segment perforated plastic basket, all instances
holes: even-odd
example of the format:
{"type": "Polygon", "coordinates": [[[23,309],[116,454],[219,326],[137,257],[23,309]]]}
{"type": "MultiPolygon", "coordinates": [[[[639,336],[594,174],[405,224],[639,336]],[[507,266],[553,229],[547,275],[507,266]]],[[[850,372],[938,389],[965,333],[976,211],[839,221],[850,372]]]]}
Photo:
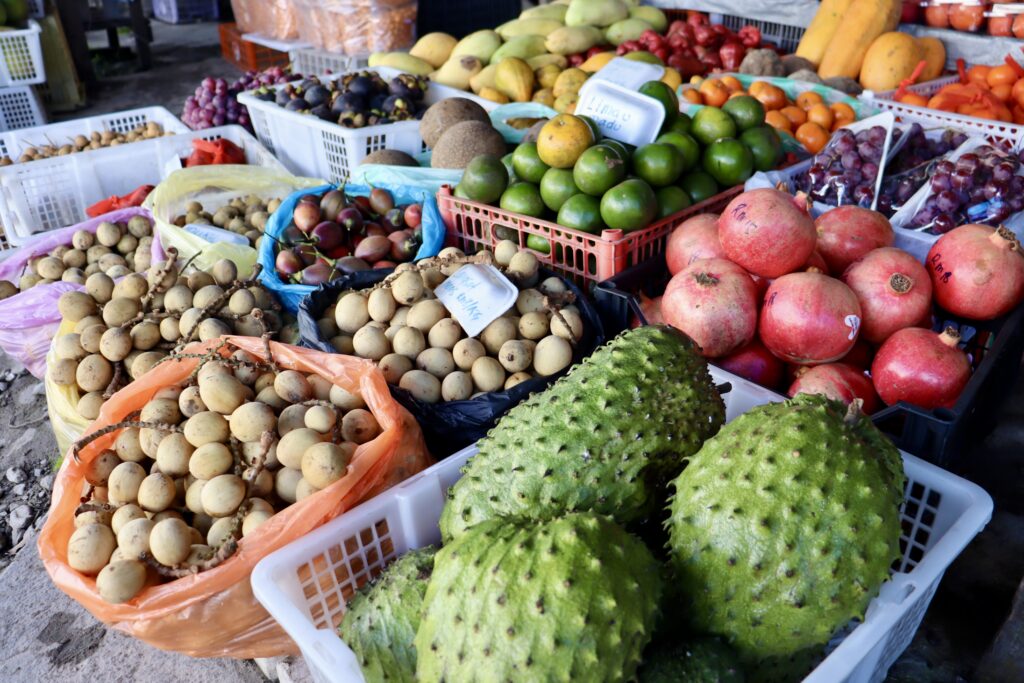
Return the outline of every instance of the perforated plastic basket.
{"type": "Polygon", "coordinates": [[[12,244],[19,245],[33,234],[74,224],[84,219],[86,208],[99,200],[115,195],[124,195],[144,184],[157,184],[170,173],[182,167],[181,160],[192,154],[192,140],[225,138],[242,147],[249,164],[282,169],[281,164],[251,135],[239,126],[233,125],[197,131],[192,131],[130,144],[55,157],[30,163],[0,167],[0,224],[12,244]]]}
{"type": "Polygon", "coordinates": [[[300,49],[289,52],[292,73],[301,74],[305,76],[314,75],[335,74],[342,73],[364,67],[366,60],[341,54],[333,53],[315,49],[300,49]]]}
{"type": "Polygon", "coordinates": [[[162,21],[173,24],[204,21],[215,21],[219,15],[218,0],[153,0],[153,13],[156,18],[162,21]]]}
{"type": "MultiPolygon", "coordinates": [[[[351,170],[372,152],[384,149],[402,151],[412,155],[422,152],[424,147],[419,131],[419,121],[405,121],[354,129],[345,128],[310,115],[286,110],[274,103],[258,99],[250,94],[245,93],[238,95],[238,100],[247,107],[253,127],[262,144],[274,153],[291,172],[304,176],[324,178],[336,184],[346,180],[351,170]]],[[[477,102],[487,111],[494,109],[498,104],[463,91],[430,82],[424,99],[428,105],[449,97],[463,97],[477,102]]],[[[394,69],[377,67],[368,69],[388,80],[402,72],[394,69]]],[[[344,74],[336,74],[330,80],[339,78],[344,74]]]]}
{"type": "MultiPolygon", "coordinates": [[[[733,31],[738,31],[743,25],[752,25],[760,29],[763,42],[777,45],[788,53],[794,52],[806,29],[805,27],[777,23],[754,18],[750,18],[734,15],[726,15],[714,13],[709,13],[709,22],[722,24],[733,31]]],[[[686,9],[671,9],[661,7],[670,23],[675,20],[686,20],[686,9]]]]}
{"type": "Polygon", "coordinates": [[[0,89],[0,131],[4,131],[34,127],[45,124],[45,115],[39,96],[31,86],[15,86],[0,89]]]}
{"type": "MultiPolygon", "coordinates": [[[[460,478],[460,467],[476,452],[475,445],[459,452],[261,560],[250,577],[255,596],[300,648],[314,680],[320,683],[352,683],[364,681],[355,656],[335,632],[344,614],[345,604],[356,588],[380,573],[389,562],[410,550],[440,541],[438,522],[449,487],[460,478]]],[[[905,453],[904,466],[908,478],[902,511],[901,557],[890,580],[869,606],[865,618],[806,679],[804,683],[872,683],[882,681],[886,672],[912,639],[947,567],[991,518],[992,500],[980,487],[905,453]]],[[[728,382],[732,388],[724,397],[729,421],[757,405],[782,400],[780,396],[715,367],[710,370],[717,383],[728,382]]]]}
{"type": "Polygon", "coordinates": [[[448,228],[448,243],[469,253],[492,248],[504,238],[517,240],[521,249],[525,249],[528,234],[546,239],[552,247],[549,254],[533,251],[538,259],[547,267],[573,279],[581,286],[602,281],[628,268],[663,252],[667,237],[675,227],[691,216],[707,212],[719,213],[740,191],[740,187],[733,188],[637,231],[605,230],[599,235],[564,227],[556,223],[506,211],[483,203],[454,197],[449,186],[444,186],[438,194],[438,206],[448,228]]]}
{"type": "Polygon", "coordinates": [[[27,28],[23,29],[0,32],[0,87],[41,83],[46,80],[41,43],[41,26],[33,19],[29,19],[27,28]]]}
{"type": "Polygon", "coordinates": [[[69,143],[79,134],[88,136],[93,132],[103,132],[108,131],[127,133],[142,125],[152,122],[160,124],[165,132],[184,133],[190,130],[166,108],[154,106],[77,119],[0,134],[0,156],[8,156],[15,162],[27,148],[51,144],[60,145],[69,143]]]}

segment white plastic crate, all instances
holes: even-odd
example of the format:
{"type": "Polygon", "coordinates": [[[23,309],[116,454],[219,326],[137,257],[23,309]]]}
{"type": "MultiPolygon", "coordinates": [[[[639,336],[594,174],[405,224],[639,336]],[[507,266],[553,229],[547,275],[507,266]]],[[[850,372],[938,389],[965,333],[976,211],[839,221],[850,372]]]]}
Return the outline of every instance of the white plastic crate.
{"type": "MultiPolygon", "coordinates": [[[[289,111],[273,102],[263,101],[247,93],[238,95],[238,100],[247,107],[254,130],[261,143],[277,156],[289,171],[298,175],[323,178],[333,183],[344,182],[352,169],[371,153],[383,149],[402,151],[412,155],[422,152],[425,148],[419,132],[419,120],[405,121],[354,129],[348,129],[308,114],[289,111]]],[[[430,82],[425,98],[428,105],[449,97],[463,97],[477,102],[487,111],[494,109],[498,104],[463,91],[430,82]]],[[[378,72],[384,79],[389,80],[401,72],[395,69],[377,67],[366,70],[378,72]]],[[[339,78],[344,74],[334,74],[330,80],[339,78]]],[[[275,91],[286,86],[276,86],[275,91]]]]}
{"type": "Polygon", "coordinates": [[[0,131],[4,131],[41,126],[46,122],[44,111],[39,96],[32,86],[14,86],[9,88],[0,88],[0,131]]]}
{"type": "Polygon", "coordinates": [[[762,42],[768,42],[776,44],[787,53],[795,52],[801,38],[806,31],[805,27],[777,23],[764,20],[733,15],[728,15],[712,13],[709,17],[710,22],[722,24],[734,32],[739,30],[743,25],[753,25],[760,29],[762,42]]]}
{"type": "Polygon", "coordinates": [[[157,184],[173,171],[182,168],[181,160],[193,153],[192,141],[196,139],[216,140],[223,137],[243,148],[248,164],[284,170],[283,166],[251,135],[240,126],[233,125],[197,131],[192,131],[130,144],[55,157],[30,163],[0,167],[0,224],[10,244],[19,245],[34,234],[74,224],[86,218],[85,209],[99,200],[115,195],[124,195],[144,184],[157,184]]]}
{"type": "MultiPolygon", "coordinates": [[[[50,144],[61,145],[69,143],[79,134],[88,136],[93,132],[103,132],[108,131],[127,133],[141,125],[151,122],[159,123],[165,132],[184,133],[189,132],[189,128],[164,107],[154,106],[82,118],[0,134],[0,156],[8,156],[16,162],[26,148],[50,144]]],[[[25,163],[41,163],[38,161],[25,163]]]]}
{"type": "MultiPolygon", "coordinates": [[[[356,588],[380,573],[387,564],[409,550],[440,542],[438,523],[448,488],[461,477],[460,468],[477,451],[472,445],[261,560],[250,577],[255,596],[300,648],[314,680],[320,683],[354,683],[364,681],[354,654],[335,633],[346,603],[356,588]]],[[[804,683],[874,683],[883,680],[886,672],[912,639],[945,570],[991,517],[992,499],[980,487],[908,454],[903,454],[907,483],[902,511],[901,560],[878,597],[870,603],[864,622],[857,625],[806,679],[804,683]]],[[[713,366],[711,373],[717,383],[729,382],[732,388],[724,397],[729,421],[759,404],[782,400],[781,396],[713,366]]]]}
{"type": "Polygon", "coordinates": [[[153,16],[161,21],[173,24],[201,21],[214,21],[218,19],[219,11],[217,0],[153,0],[153,16]]]}
{"type": "Polygon", "coordinates": [[[0,32],[0,83],[0,87],[41,83],[46,80],[41,43],[41,26],[33,19],[29,19],[27,28],[23,29],[0,32]]]}
{"type": "Polygon", "coordinates": [[[305,76],[331,74],[338,74],[362,68],[366,66],[366,60],[342,54],[328,52],[314,48],[293,50],[289,52],[292,73],[305,76]]]}

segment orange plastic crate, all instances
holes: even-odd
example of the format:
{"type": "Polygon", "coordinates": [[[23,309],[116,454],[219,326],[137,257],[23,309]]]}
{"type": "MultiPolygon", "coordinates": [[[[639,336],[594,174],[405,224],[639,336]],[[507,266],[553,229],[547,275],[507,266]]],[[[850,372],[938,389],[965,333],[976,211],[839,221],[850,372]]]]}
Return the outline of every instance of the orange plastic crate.
{"type": "Polygon", "coordinates": [[[288,53],[273,50],[246,40],[242,36],[241,32],[235,23],[220,23],[219,32],[223,58],[238,68],[244,71],[261,71],[274,66],[287,66],[290,62],[288,53]]]}
{"type": "Polygon", "coordinates": [[[482,203],[455,197],[449,186],[443,186],[437,197],[440,212],[447,226],[447,243],[469,253],[492,247],[504,238],[517,240],[521,249],[525,249],[528,234],[543,237],[552,245],[550,254],[533,251],[544,266],[572,279],[582,286],[603,281],[629,268],[664,252],[668,234],[685,220],[700,213],[719,213],[742,190],[740,186],[725,191],[638,231],[605,230],[599,235],[566,228],[555,223],[510,212],[482,203]],[[510,229],[504,236],[497,232],[498,227],[510,229]]]}

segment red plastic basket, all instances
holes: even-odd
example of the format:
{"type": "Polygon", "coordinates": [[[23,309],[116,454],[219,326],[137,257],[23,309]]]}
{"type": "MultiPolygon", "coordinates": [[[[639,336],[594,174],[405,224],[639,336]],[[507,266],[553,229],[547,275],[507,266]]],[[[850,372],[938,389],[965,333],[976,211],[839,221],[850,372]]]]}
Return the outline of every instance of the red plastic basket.
{"type": "Polygon", "coordinates": [[[551,246],[550,254],[534,252],[545,267],[571,278],[582,286],[600,282],[663,252],[669,233],[689,217],[705,212],[719,212],[742,190],[740,186],[725,191],[638,231],[604,230],[600,235],[587,233],[542,220],[507,211],[482,203],[455,197],[447,184],[437,195],[439,209],[448,229],[447,243],[469,253],[492,247],[504,238],[517,239],[520,247],[525,249],[528,234],[547,239],[551,246]],[[505,235],[498,234],[497,228],[510,229],[505,235]]]}
{"type": "Polygon", "coordinates": [[[241,32],[235,23],[221,23],[219,27],[219,32],[223,59],[244,71],[261,71],[274,66],[286,66],[290,63],[289,53],[273,50],[251,42],[244,39],[241,32]]]}

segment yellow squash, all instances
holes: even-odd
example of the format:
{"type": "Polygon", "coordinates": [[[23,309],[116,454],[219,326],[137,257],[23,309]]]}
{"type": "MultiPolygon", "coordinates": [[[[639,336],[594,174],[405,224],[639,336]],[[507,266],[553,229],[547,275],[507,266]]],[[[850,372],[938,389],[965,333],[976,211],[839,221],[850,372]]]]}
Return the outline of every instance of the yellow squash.
{"type": "Polygon", "coordinates": [[[854,79],[858,78],[864,58],[871,44],[882,34],[894,30],[898,24],[901,10],[901,0],[854,0],[844,14],[839,26],[822,59],[818,69],[818,74],[822,79],[841,76],[854,79]]]}
{"type": "Polygon", "coordinates": [[[821,63],[830,42],[835,35],[843,16],[851,4],[853,0],[822,0],[818,10],[800,41],[795,54],[813,63],[816,67],[821,63]]]}

